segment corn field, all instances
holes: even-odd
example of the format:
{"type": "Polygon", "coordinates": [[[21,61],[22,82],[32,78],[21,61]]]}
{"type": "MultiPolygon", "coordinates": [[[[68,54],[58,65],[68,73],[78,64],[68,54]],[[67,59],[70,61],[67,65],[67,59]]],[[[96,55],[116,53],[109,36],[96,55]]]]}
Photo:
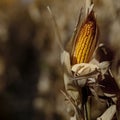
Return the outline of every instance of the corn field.
{"type": "Polygon", "coordinates": [[[120,33],[119,35],[120,27],[120,7],[119,0],[42,0],[0,0],[0,120],[120,120],[120,57],[119,59],[120,51],[120,33]]]}

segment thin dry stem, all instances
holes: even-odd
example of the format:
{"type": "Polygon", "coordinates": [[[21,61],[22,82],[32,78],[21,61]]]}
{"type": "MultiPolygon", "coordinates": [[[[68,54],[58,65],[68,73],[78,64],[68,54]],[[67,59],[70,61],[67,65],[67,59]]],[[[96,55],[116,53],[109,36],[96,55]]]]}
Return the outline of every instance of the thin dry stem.
{"type": "Polygon", "coordinates": [[[49,6],[47,6],[47,8],[53,21],[54,25],[56,30],[55,30],[57,34],[58,38],[58,42],[57,40],[59,47],[60,45],[61,50],[64,51],[64,49],[62,45],[62,41],[59,29],[58,30],[58,25],[56,21],[55,17],[52,12],[49,6]]]}

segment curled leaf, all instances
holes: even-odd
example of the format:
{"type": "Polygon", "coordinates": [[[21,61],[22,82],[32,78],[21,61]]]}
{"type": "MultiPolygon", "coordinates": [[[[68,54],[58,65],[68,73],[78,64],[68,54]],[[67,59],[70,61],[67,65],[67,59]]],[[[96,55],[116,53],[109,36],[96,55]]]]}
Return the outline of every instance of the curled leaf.
{"type": "Polygon", "coordinates": [[[83,87],[86,85],[88,85],[88,86],[92,84],[96,83],[99,76],[100,74],[101,76],[101,73],[99,67],[96,65],[88,63],[79,63],[81,64],[77,64],[73,65],[71,69],[73,74],[73,78],[72,79],[75,84],[76,85],[82,88],[83,87]]]}
{"type": "Polygon", "coordinates": [[[96,65],[91,64],[87,63],[80,63],[82,64],[77,64],[73,65],[71,70],[73,71],[71,72],[74,72],[76,76],[86,76],[88,74],[95,72],[97,70],[99,70],[99,67],[96,65]]]}

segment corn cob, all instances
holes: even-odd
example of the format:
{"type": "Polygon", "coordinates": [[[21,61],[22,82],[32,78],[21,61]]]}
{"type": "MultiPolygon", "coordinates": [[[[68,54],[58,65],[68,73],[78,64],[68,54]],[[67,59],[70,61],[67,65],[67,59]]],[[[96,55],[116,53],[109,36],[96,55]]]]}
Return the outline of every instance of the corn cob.
{"type": "Polygon", "coordinates": [[[98,34],[98,30],[95,17],[94,18],[94,13],[92,10],[87,17],[85,21],[82,25],[76,37],[75,44],[74,44],[71,57],[72,57],[71,62],[73,63],[71,63],[72,65],[80,63],[86,63],[90,61],[90,57],[91,58],[94,51],[95,50],[98,39],[97,38],[98,34]]]}

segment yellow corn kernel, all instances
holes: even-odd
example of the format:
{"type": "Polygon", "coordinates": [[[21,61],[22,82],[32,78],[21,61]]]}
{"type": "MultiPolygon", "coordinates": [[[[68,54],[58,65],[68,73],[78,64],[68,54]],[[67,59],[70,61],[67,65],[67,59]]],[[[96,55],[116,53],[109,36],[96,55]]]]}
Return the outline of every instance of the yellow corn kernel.
{"type": "Polygon", "coordinates": [[[72,59],[71,58],[72,65],[80,63],[85,63],[89,62],[96,47],[96,45],[98,41],[97,36],[98,36],[98,32],[97,32],[98,30],[95,17],[94,18],[94,13],[92,10],[91,12],[87,17],[85,21],[82,25],[81,28],[78,33],[76,39],[75,43],[73,47],[72,59]]]}

